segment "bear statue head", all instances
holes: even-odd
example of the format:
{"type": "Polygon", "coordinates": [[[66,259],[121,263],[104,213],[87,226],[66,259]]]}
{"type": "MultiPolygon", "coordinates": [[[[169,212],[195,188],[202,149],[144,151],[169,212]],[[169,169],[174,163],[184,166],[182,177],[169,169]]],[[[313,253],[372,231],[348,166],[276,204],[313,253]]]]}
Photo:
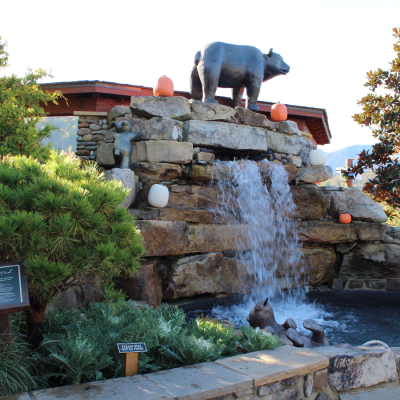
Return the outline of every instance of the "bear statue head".
{"type": "Polygon", "coordinates": [[[290,68],[283,60],[283,58],[278,54],[272,51],[273,49],[271,48],[268,54],[264,54],[265,63],[264,74],[263,82],[273,78],[280,75],[285,75],[289,72],[290,68]]]}
{"type": "Polygon", "coordinates": [[[258,327],[262,329],[268,326],[273,326],[277,325],[272,308],[268,303],[268,297],[265,301],[261,301],[257,303],[250,313],[248,317],[246,318],[249,323],[251,327],[255,328],[258,327]]]}

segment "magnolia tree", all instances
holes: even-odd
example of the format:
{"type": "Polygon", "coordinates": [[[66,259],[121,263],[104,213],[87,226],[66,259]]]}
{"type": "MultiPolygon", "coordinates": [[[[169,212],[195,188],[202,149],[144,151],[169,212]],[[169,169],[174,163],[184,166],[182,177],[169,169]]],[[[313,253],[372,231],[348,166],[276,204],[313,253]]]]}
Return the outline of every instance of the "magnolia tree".
{"type": "MultiPolygon", "coordinates": [[[[372,134],[378,141],[373,147],[371,151],[364,151],[359,154],[359,158],[356,165],[344,172],[345,176],[364,173],[365,169],[373,169],[375,176],[366,183],[363,190],[377,202],[386,202],[392,209],[400,206],[400,164],[398,156],[400,151],[400,29],[396,28],[392,30],[397,40],[393,47],[397,57],[390,64],[389,70],[379,69],[375,72],[371,71],[366,74],[368,79],[365,85],[371,92],[357,103],[362,107],[362,112],[354,115],[353,119],[361,125],[368,127],[372,130],[372,134]]],[[[394,211],[388,211],[389,216],[394,211]]]]}
{"type": "MultiPolygon", "coordinates": [[[[46,114],[40,104],[51,102],[57,104],[57,99],[64,97],[59,90],[52,93],[46,93],[41,90],[38,80],[51,75],[41,69],[34,72],[30,70],[24,77],[20,78],[15,75],[0,77],[0,155],[19,155],[21,154],[35,157],[43,161],[49,156],[50,146],[38,145],[42,139],[50,137],[51,132],[55,127],[47,124],[38,129],[38,124],[46,114]]],[[[0,36],[0,70],[8,66],[8,54],[5,49],[7,45],[2,41],[0,36]]]]}
{"type": "Polygon", "coordinates": [[[5,156],[0,164],[0,262],[11,262],[23,260],[27,271],[30,303],[30,309],[27,313],[27,330],[32,344],[38,346],[42,339],[43,322],[47,305],[60,293],[73,286],[82,284],[82,278],[94,275],[102,278],[104,288],[112,288],[112,279],[124,275],[133,276],[140,267],[140,258],[144,251],[139,230],[135,227],[133,219],[125,208],[119,206],[128,193],[120,181],[105,181],[93,162],[82,166],[80,160],[73,155],[59,154],[52,151],[46,164],[42,164],[37,160],[23,156],[5,156]]]}

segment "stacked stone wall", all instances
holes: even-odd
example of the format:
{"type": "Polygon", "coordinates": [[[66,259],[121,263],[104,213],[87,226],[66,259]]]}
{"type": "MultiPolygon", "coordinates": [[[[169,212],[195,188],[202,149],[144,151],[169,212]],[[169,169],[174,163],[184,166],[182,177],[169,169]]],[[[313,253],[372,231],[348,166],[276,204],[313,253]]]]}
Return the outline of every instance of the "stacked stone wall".
{"type": "MultiPolygon", "coordinates": [[[[329,166],[309,166],[308,154],[312,146],[299,130],[295,122],[289,121],[278,123],[269,121],[265,116],[249,110],[187,100],[186,98],[132,97],[131,106],[118,106],[111,110],[107,120],[98,118],[96,124],[90,116],[80,118],[78,153],[83,158],[95,158],[109,180],[117,177],[132,189],[131,199],[125,205],[136,219],[147,250],[140,277],[135,280],[120,282],[132,298],[158,305],[161,301],[204,294],[221,295],[247,292],[251,286],[251,278],[244,267],[234,259],[235,251],[252,247],[241,235],[247,228],[242,222],[234,219],[231,213],[213,213],[220,193],[213,174],[213,166],[222,161],[250,159],[257,162],[261,174],[268,183],[269,164],[260,162],[264,159],[281,164],[286,169],[291,191],[297,210],[293,217],[296,221],[304,266],[304,282],[317,286],[324,285],[348,289],[359,288],[352,281],[362,282],[362,288],[392,290],[400,290],[400,242],[396,232],[385,224],[386,216],[381,206],[358,190],[315,185],[331,178],[333,173],[329,166]],[[148,195],[152,186],[161,182],[169,188],[169,201],[167,207],[160,209],[149,206],[148,195]],[[120,139],[127,134],[133,140],[129,149],[129,169],[120,169],[122,159],[115,140],[120,139]],[[342,210],[352,214],[353,222],[347,225],[337,222],[342,210]]],[[[287,273],[283,267],[277,272],[282,276],[287,273]]]]}

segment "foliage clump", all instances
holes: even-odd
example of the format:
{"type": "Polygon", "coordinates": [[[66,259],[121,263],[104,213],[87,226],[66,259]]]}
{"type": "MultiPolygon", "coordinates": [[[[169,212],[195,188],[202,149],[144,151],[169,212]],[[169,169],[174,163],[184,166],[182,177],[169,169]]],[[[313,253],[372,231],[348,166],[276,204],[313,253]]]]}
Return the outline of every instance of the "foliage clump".
{"type": "Polygon", "coordinates": [[[237,354],[237,349],[241,348],[246,352],[273,348],[280,345],[278,336],[248,327],[241,327],[243,336],[238,335],[233,328],[226,328],[220,321],[201,318],[185,323],[186,315],[181,309],[164,304],[156,309],[147,307],[133,308],[127,300],[114,303],[92,303],[87,310],[54,310],[47,313],[45,324],[45,337],[41,347],[42,351],[41,360],[46,364],[47,374],[53,385],[68,384],[120,377],[123,372],[123,355],[118,353],[116,343],[146,342],[148,353],[139,353],[138,373],[145,373],[212,361],[237,354]]]}
{"type": "MultiPolygon", "coordinates": [[[[46,160],[50,153],[50,145],[46,146],[40,143],[42,139],[49,138],[54,127],[48,124],[43,125],[42,128],[38,128],[38,124],[46,114],[42,106],[46,105],[50,102],[58,104],[57,100],[64,97],[60,91],[56,91],[51,93],[42,91],[38,81],[43,78],[52,76],[44,70],[41,69],[34,71],[29,70],[25,77],[20,78],[15,75],[0,77],[0,155],[23,155],[35,157],[42,161],[46,160]]],[[[8,66],[8,54],[5,49],[7,43],[1,42],[0,36],[0,70],[8,66]]]]}
{"type": "Polygon", "coordinates": [[[46,306],[57,295],[70,287],[82,284],[81,278],[93,275],[101,277],[106,290],[112,288],[112,279],[124,275],[133,276],[140,267],[140,258],[144,251],[140,233],[134,225],[134,221],[125,208],[119,206],[128,193],[120,181],[105,181],[93,163],[88,163],[82,166],[80,160],[72,155],[59,154],[53,151],[47,163],[43,164],[34,159],[21,156],[5,156],[0,164],[0,262],[11,262],[23,260],[27,270],[30,302],[31,308],[28,314],[28,327],[43,323],[46,306]]]}
{"type": "MultiPolygon", "coordinates": [[[[392,29],[397,40],[394,46],[396,57],[390,64],[390,70],[379,69],[375,72],[371,71],[366,74],[368,79],[365,85],[371,92],[357,103],[362,107],[362,113],[355,114],[353,118],[358,124],[368,127],[372,130],[373,137],[378,139],[378,143],[374,144],[371,151],[361,151],[357,164],[346,171],[343,171],[345,176],[364,173],[366,169],[374,170],[375,176],[366,183],[363,190],[377,202],[384,202],[393,207],[400,207],[400,163],[399,159],[400,145],[400,28],[392,29]]],[[[392,211],[388,211],[389,217],[392,211]]]]}

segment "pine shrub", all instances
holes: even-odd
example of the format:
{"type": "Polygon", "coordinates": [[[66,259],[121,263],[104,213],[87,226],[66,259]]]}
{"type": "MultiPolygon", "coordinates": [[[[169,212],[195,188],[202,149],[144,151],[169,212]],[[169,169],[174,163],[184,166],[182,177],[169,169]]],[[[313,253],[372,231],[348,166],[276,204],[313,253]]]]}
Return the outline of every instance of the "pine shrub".
{"type": "Polygon", "coordinates": [[[140,233],[134,225],[134,220],[123,207],[118,207],[128,193],[121,183],[116,181],[105,181],[93,162],[82,166],[80,160],[72,155],[68,155],[52,152],[47,163],[43,164],[34,159],[21,156],[5,156],[0,164],[0,262],[24,261],[28,277],[29,292],[31,309],[27,317],[28,336],[35,330],[32,341],[37,347],[42,339],[41,331],[47,304],[57,295],[70,287],[82,284],[81,278],[94,275],[102,278],[105,288],[112,294],[112,279],[123,275],[132,276],[140,269],[140,258],[144,251],[140,233]]]}

